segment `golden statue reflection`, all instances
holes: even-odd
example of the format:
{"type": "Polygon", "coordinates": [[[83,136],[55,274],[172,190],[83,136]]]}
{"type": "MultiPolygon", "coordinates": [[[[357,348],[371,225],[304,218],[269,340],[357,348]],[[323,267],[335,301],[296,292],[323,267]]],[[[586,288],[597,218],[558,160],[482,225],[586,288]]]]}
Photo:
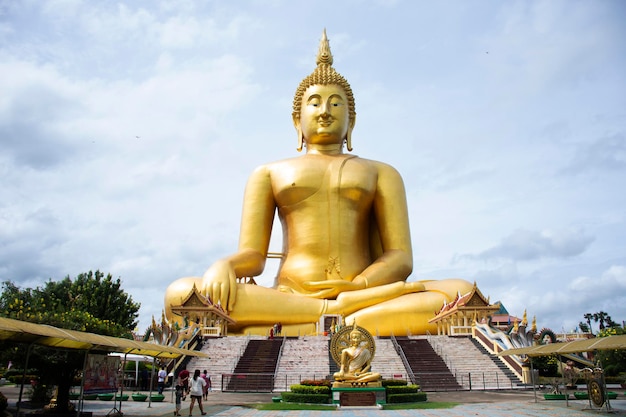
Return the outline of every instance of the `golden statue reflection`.
{"type": "Polygon", "coordinates": [[[459,293],[464,294],[473,287],[468,281],[455,279],[436,281],[405,282],[412,270],[413,264],[407,205],[403,181],[399,173],[390,165],[344,153],[342,149],[352,150],[352,134],[356,118],[354,97],[349,84],[332,66],[333,58],[324,31],[317,59],[317,67],[297,88],[293,104],[293,122],[297,132],[299,150],[306,148],[305,155],[259,166],[251,175],[245,190],[238,251],[214,263],[202,277],[181,278],[171,284],[165,293],[165,309],[168,319],[173,320],[171,305],[178,305],[194,286],[214,302],[219,302],[237,323],[228,327],[231,333],[265,334],[269,326],[281,321],[284,334],[295,335],[315,332],[315,323],[325,314],[343,315],[350,322],[356,319],[361,326],[380,335],[422,334],[437,329],[427,322],[445,301],[450,301],[459,293]],[[238,278],[258,276],[264,270],[275,212],[282,223],[283,237],[282,257],[273,288],[238,282],[238,278]]]}

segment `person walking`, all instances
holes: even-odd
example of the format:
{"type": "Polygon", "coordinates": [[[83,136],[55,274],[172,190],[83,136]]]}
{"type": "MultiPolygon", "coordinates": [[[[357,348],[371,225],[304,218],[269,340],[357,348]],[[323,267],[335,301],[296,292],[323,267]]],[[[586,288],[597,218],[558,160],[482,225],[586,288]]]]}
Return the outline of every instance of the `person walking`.
{"type": "Polygon", "coordinates": [[[197,401],[202,415],[207,415],[203,408],[202,400],[204,389],[206,385],[206,381],[200,376],[200,369],[195,369],[193,377],[190,382],[190,395],[191,399],[189,411],[189,416],[192,416],[192,413],[195,402],[197,401]]]}
{"type": "Polygon", "coordinates": [[[175,391],[175,408],[174,415],[177,416],[181,416],[180,412],[181,408],[181,404],[183,395],[183,390],[184,388],[179,377],[176,382],[175,391]]]}
{"type": "Polygon", "coordinates": [[[158,394],[163,394],[165,383],[167,377],[167,373],[164,368],[162,365],[157,375],[158,377],[158,394]]]}
{"type": "Polygon", "coordinates": [[[204,370],[202,374],[202,378],[205,380],[206,384],[204,387],[203,394],[203,399],[206,400],[208,399],[208,393],[211,388],[211,379],[209,375],[208,374],[207,370],[204,370]]]}

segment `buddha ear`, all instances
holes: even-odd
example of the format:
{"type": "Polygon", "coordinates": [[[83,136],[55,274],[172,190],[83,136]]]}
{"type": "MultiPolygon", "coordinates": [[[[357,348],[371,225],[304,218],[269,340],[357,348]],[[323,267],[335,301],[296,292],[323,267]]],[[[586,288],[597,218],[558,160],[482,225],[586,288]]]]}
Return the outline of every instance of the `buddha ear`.
{"type": "Polygon", "coordinates": [[[353,128],[354,130],[356,116],[354,116],[350,122],[346,136],[346,147],[348,151],[352,151],[353,150],[352,145],[351,136],[353,128]]]}
{"type": "Polygon", "coordinates": [[[304,143],[304,139],[301,126],[299,115],[295,114],[292,115],[293,122],[297,132],[298,140],[297,151],[300,152],[302,151],[304,143]]]}

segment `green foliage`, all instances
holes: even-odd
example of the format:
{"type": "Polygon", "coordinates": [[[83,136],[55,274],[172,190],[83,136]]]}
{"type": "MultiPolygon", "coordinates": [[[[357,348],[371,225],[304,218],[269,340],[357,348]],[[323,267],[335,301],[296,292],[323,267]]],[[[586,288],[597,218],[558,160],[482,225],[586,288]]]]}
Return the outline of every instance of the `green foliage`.
{"type": "Polygon", "coordinates": [[[330,402],[330,396],[321,394],[307,394],[292,392],[283,392],[281,395],[283,401],[286,402],[299,403],[322,404],[326,404],[330,402]]]}
{"type": "Polygon", "coordinates": [[[73,282],[69,276],[60,281],[49,280],[43,287],[21,289],[9,281],[3,282],[3,290],[0,296],[0,315],[30,322],[46,324],[63,328],[113,336],[128,336],[136,325],[140,304],[133,301],[131,297],[121,289],[121,279],[114,280],[110,274],[105,277],[101,271],[91,272],[78,275],[73,282]]]}
{"type": "Polygon", "coordinates": [[[289,386],[292,393],[305,394],[323,395],[330,396],[330,387],[323,385],[308,385],[297,384],[289,386]]]}
{"type": "Polygon", "coordinates": [[[417,392],[413,393],[391,394],[387,395],[387,403],[402,403],[419,402],[423,402],[427,401],[427,394],[424,392],[417,392]]]}
{"type": "Polygon", "coordinates": [[[554,377],[558,376],[558,360],[555,354],[554,355],[546,356],[532,357],[531,359],[534,369],[538,370],[540,376],[547,377],[554,377]]]}
{"type": "Polygon", "coordinates": [[[407,385],[407,381],[402,379],[383,379],[381,382],[383,387],[394,386],[403,386],[407,385]]]}
{"type": "Polygon", "coordinates": [[[393,386],[390,386],[386,387],[386,391],[387,395],[400,394],[407,394],[416,393],[419,391],[419,387],[417,385],[395,386],[391,385],[393,386]]]}
{"type": "MultiPolygon", "coordinates": [[[[0,297],[0,316],[62,328],[112,336],[133,338],[131,332],[136,326],[140,305],[121,289],[121,279],[114,280],[110,274],[106,275],[99,271],[91,272],[80,274],[73,280],[68,276],[60,281],[49,280],[42,287],[21,289],[9,281],[3,282],[0,297]]],[[[39,385],[33,391],[33,397],[45,399],[47,387],[57,386],[59,411],[68,411],[62,408],[69,403],[69,390],[83,364],[84,352],[59,350],[35,346],[31,355],[29,364],[40,378],[39,385]]],[[[1,360],[12,360],[15,366],[23,366],[25,355],[24,348],[12,346],[7,343],[0,345],[1,360]]]]}
{"type": "MultiPolygon", "coordinates": [[[[626,350],[603,350],[597,352],[597,357],[603,366],[606,377],[618,376],[621,373],[626,373],[626,350]]],[[[598,337],[606,337],[625,334],[624,328],[620,326],[616,326],[612,327],[606,327],[598,333],[598,337]]]]}
{"type": "Polygon", "coordinates": [[[22,384],[22,382],[26,385],[30,384],[32,380],[36,380],[37,376],[32,374],[28,374],[24,375],[23,377],[21,373],[20,374],[16,374],[8,376],[6,379],[10,382],[16,384],[22,384]]]}
{"type": "Polygon", "coordinates": [[[299,385],[319,386],[326,386],[330,388],[332,385],[332,381],[328,380],[302,380],[299,385]]]}

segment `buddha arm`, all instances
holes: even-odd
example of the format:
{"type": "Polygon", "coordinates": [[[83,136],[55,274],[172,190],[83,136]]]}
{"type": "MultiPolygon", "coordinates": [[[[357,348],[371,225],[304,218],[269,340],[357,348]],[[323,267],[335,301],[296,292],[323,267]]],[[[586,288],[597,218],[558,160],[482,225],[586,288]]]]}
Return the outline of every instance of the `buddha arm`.
{"type": "Polygon", "coordinates": [[[245,188],[238,252],[228,258],[238,277],[255,276],[261,274],[265,266],[266,258],[269,245],[276,206],[272,189],[270,171],[266,166],[261,166],[252,173],[245,188]]]}
{"type": "Polygon", "coordinates": [[[364,288],[374,287],[392,283],[398,281],[404,281],[410,275],[413,266],[412,251],[405,188],[400,174],[391,166],[381,163],[376,163],[378,168],[377,192],[374,202],[374,208],[376,227],[379,233],[381,255],[355,278],[354,282],[362,284],[364,288]]]}
{"type": "Polygon", "coordinates": [[[265,264],[272,226],[275,206],[272,194],[269,172],[266,168],[261,167],[253,172],[247,184],[244,198],[239,249],[236,253],[221,259],[214,263],[204,274],[202,287],[204,293],[210,297],[215,302],[219,301],[229,312],[233,311],[237,293],[236,277],[250,277],[258,275],[263,271],[265,264]]]}

